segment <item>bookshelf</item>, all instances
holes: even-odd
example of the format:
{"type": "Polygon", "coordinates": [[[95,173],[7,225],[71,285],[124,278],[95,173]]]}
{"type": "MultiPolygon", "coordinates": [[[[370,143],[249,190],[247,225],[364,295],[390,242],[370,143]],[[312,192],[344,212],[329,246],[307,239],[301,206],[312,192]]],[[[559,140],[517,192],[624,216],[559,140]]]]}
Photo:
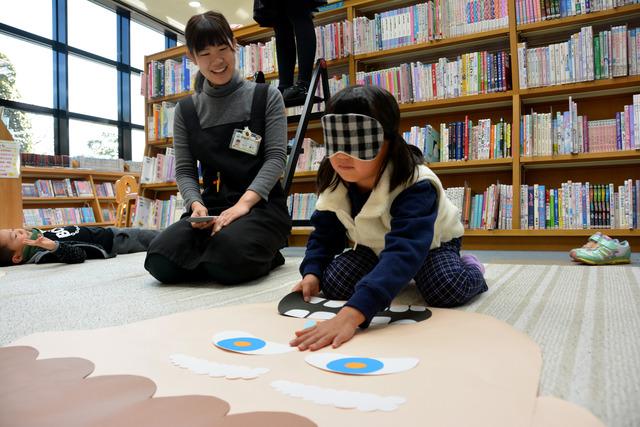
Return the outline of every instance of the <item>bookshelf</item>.
{"type": "MultiPolygon", "coordinates": [[[[89,222],[82,222],[82,225],[93,226],[111,226],[116,223],[103,215],[103,208],[115,212],[116,204],[115,197],[98,196],[97,185],[104,183],[113,183],[125,174],[138,177],[136,173],[98,171],[86,169],[59,167],[21,167],[21,174],[10,191],[3,191],[3,208],[0,212],[0,228],[19,228],[24,227],[23,218],[23,209],[74,208],[89,207],[95,221],[89,222]],[[22,196],[22,184],[34,183],[39,180],[63,180],[65,179],[87,181],[92,192],[92,196],[68,197],[32,197],[22,196]]],[[[49,229],[69,224],[63,223],[48,225],[28,225],[45,229],[49,229]]]]}
{"type": "MultiPolygon", "coordinates": [[[[402,120],[400,131],[408,130],[412,126],[429,124],[437,128],[438,124],[462,120],[466,116],[475,121],[486,118],[496,122],[501,119],[511,124],[511,157],[440,162],[428,164],[438,175],[446,188],[467,185],[479,194],[495,181],[513,186],[513,207],[512,230],[465,230],[464,249],[509,249],[564,250],[581,245],[596,229],[520,229],[520,186],[537,184],[558,187],[567,180],[612,183],[617,187],[626,179],[640,180],[640,150],[597,152],[530,157],[521,155],[520,126],[521,116],[532,111],[565,111],[569,95],[578,103],[579,114],[587,116],[589,120],[611,119],[627,105],[632,104],[632,94],[640,92],[640,75],[630,75],[597,80],[522,89],[519,82],[518,44],[525,41],[531,47],[547,46],[553,43],[566,42],[570,34],[577,32],[584,26],[592,26],[594,33],[612,26],[629,23],[629,28],[640,27],[640,4],[632,4],[585,14],[518,24],[516,18],[517,0],[506,0],[508,25],[483,31],[370,52],[354,54],[329,63],[334,67],[347,67],[351,83],[356,82],[356,73],[375,71],[414,61],[433,63],[440,57],[454,58],[460,54],[481,51],[507,51],[510,56],[510,88],[504,91],[400,104],[402,120]]],[[[316,14],[317,25],[346,20],[352,21],[360,17],[372,18],[375,14],[417,4],[417,1],[394,0],[386,2],[371,0],[344,0],[341,7],[316,14]]],[[[238,29],[234,33],[241,44],[269,40],[273,35],[272,31],[254,24],[238,29]]],[[[314,192],[315,172],[299,172],[294,179],[293,192],[314,192]]],[[[600,229],[614,237],[629,240],[631,245],[640,245],[640,231],[636,229],[600,229]]],[[[310,231],[310,227],[295,227],[290,242],[294,245],[304,244],[310,231]]],[[[314,120],[309,125],[306,136],[321,142],[322,136],[319,120],[314,120]]],[[[186,47],[172,49],[156,55],[156,59],[176,57],[183,54],[186,47]]],[[[159,150],[170,144],[170,139],[147,142],[147,151],[159,150]]],[[[155,185],[143,186],[150,191],[175,191],[175,185],[155,185]]],[[[277,73],[267,73],[267,79],[277,78],[277,73]]],[[[295,131],[295,124],[290,124],[289,131],[295,131]]]]}

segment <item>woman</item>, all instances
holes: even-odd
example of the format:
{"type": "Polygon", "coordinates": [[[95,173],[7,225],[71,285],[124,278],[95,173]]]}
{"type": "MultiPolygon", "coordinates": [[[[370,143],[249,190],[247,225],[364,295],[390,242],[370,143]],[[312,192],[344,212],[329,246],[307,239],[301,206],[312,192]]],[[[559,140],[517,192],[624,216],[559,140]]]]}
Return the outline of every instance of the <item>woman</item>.
{"type": "Polygon", "coordinates": [[[189,55],[199,68],[199,78],[203,85],[195,94],[179,102],[175,111],[174,141],[177,183],[188,210],[181,220],[169,227],[151,243],[144,267],[161,282],[168,283],[183,281],[205,280],[228,284],[244,282],[265,275],[273,268],[285,262],[278,249],[285,245],[292,227],[280,181],[286,158],[286,120],[282,98],[277,89],[246,81],[235,69],[235,39],[226,18],[217,12],[210,11],[191,18],[186,27],[185,36],[189,55]],[[204,190],[201,195],[196,161],[201,165],[204,190]],[[214,218],[203,222],[189,222],[196,218],[210,215],[214,218]]]}

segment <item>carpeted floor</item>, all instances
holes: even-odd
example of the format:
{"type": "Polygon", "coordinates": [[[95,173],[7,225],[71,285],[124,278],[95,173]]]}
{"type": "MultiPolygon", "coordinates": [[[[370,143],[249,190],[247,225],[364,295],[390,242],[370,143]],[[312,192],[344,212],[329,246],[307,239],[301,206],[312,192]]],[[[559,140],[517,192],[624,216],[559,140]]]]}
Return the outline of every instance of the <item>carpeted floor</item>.
{"type": "MultiPolygon", "coordinates": [[[[610,426],[640,426],[640,266],[590,267],[567,265],[564,257],[555,265],[543,257],[516,255],[512,258],[528,261],[529,265],[492,263],[487,266],[486,278],[491,290],[461,310],[483,313],[501,319],[529,335],[542,349],[544,362],[539,395],[554,395],[586,407],[610,426]]],[[[117,325],[192,309],[277,300],[289,292],[299,278],[297,270],[302,252],[291,250],[287,254],[287,263],[262,280],[230,288],[217,285],[162,285],[149,276],[141,265],[145,254],[135,254],[104,261],[91,261],[77,265],[33,265],[7,268],[0,270],[0,345],[6,345],[17,338],[31,333],[50,330],[85,329],[117,325]]],[[[419,295],[410,287],[397,298],[398,304],[419,301],[419,295]]],[[[486,254],[480,259],[492,258],[486,254]]]]}

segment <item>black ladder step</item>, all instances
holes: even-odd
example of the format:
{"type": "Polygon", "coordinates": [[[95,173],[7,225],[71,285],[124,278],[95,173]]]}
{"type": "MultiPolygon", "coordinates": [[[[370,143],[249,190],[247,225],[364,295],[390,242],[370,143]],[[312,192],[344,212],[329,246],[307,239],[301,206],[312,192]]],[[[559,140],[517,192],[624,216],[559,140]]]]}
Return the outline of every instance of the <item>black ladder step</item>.
{"type": "MultiPolygon", "coordinates": [[[[306,96],[305,99],[302,99],[284,100],[285,106],[286,108],[299,106],[303,106],[305,104],[306,96]]],[[[314,96],[312,100],[313,104],[317,103],[324,102],[324,98],[316,96],[314,96]]]]}

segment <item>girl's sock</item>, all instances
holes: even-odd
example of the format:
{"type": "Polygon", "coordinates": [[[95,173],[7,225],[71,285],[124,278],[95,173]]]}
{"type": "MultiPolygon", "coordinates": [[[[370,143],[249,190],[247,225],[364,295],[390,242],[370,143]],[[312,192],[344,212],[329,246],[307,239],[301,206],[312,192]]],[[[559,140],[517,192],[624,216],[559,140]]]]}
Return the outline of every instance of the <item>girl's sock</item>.
{"type": "Polygon", "coordinates": [[[485,270],[485,268],[483,264],[479,261],[477,257],[472,254],[465,254],[461,256],[461,261],[467,266],[473,266],[481,271],[481,272],[484,276],[485,270]]]}

